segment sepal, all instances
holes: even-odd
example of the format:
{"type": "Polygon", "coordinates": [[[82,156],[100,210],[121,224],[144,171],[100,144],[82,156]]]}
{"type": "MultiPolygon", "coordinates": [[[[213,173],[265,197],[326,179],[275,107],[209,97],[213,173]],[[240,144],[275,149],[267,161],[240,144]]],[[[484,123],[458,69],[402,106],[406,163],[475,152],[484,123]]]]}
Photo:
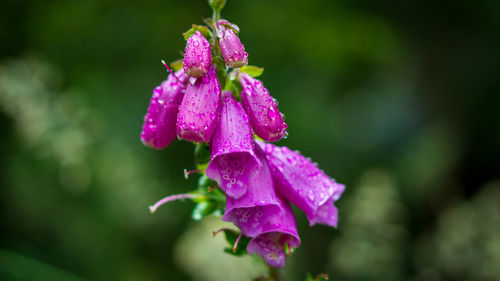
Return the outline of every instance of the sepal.
{"type": "Polygon", "coordinates": [[[242,67],[238,70],[242,73],[245,73],[254,78],[261,76],[263,74],[264,68],[259,67],[255,66],[247,65],[242,67]]]}
{"type": "Polygon", "coordinates": [[[182,34],[186,41],[187,40],[198,31],[209,41],[213,40],[212,39],[212,33],[208,27],[200,25],[192,24],[192,28],[191,28],[182,34]]]}

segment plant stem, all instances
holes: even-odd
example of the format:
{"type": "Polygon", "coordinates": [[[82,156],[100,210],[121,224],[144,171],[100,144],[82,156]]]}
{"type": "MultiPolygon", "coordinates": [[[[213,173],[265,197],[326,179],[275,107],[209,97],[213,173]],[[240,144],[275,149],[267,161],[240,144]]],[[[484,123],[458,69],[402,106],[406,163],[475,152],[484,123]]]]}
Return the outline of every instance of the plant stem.
{"type": "Polygon", "coordinates": [[[269,266],[269,274],[270,280],[279,281],[286,281],[286,279],[281,269],[276,268],[269,266]]]}

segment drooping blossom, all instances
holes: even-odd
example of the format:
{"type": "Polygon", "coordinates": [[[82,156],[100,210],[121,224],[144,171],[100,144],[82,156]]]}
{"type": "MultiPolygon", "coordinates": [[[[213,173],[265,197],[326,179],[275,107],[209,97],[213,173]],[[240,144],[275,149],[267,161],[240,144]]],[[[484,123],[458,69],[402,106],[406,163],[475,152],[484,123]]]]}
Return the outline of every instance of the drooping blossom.
{"type": "Polygon", "coordinates": [[[179,105],[181,104],[186,88],[187,77],[184,71],[181,69],[174,74],[170,74],[167,79],[159,86],[154,89],[153,93],[147,113],[144,118],[144,123],[141,134],[141,141],[147,146],[157,149],[161,149],[167,146],[172,142],[176,135],[176,123],[179,105]]]}
{"type": "Polygon", "coordinates": [[[285,250],[286,246],[295,248],[300,245],[300,239],[297,232],[294,216],[289,204],[276,192],[273,181],[270,169],[264,155],[260,150],[256,150],[256,156],[259,158],[261,165],[252,169],[248,175],[246,192],[240,197],[236,199],[226,195],[226,206],[223,220],[232,222],[241,230],[242,234],[252,238],[246,250],[251,254],[257,253],[260,256],[271,266],[276,267],[284,267],[286,260],[286,255],[285,250]]]}
{"type": "Polygon", "coordinates": [[[277,104],[274,99],[270,96],[269,92],[263,85],[261,81],[251,77],[245,73],[239,73],[239,81],[243,89],[241,93],[241,97],[243,105],[250,118],[251,125],[255,133],[261,138],[266,141],[272,142],[277,141],[284,137],[286,134],[287,125],[284,121],[282,115],[277,108],[277,104]]]}
{"type": "Polygon", "coordinates": [[[244,46],[241,42],[237,34],[239,32],[239,28],[234,24],[230,23],[226,20],[222,19],[216,23],[217,36],[219,40],[219,45],[224,59],[227,65],[232,68],[238,68],[243,66],[248,63],[248,54],[249,53],[245,52],[244,46]]]}
{"type": "MultiPolygon", "coordinates": [[[[261,257],[272,267],[285,267],[287,253],[301,244],[290,202],[304,211],[311,225],[319,223],[336,227],[338,218],[335,203],[346,188],[329,177],[306,157],[285,147],[280,147],[254,139],[253,133],[267,142],[275,142],[286,136],[287,125],[274,100],[262,83],[245,72],[258,74],[258,68],[248,67],[228,72],[228,67],[237,68],[247,65],[248,55],[238,36],[239,27],[227,21],[211,19],[205,22],[216,31],[212,34],[206,26],[194,26],[185,34],[189,34],[183,60],[183,69],[169,76],[167,80],[154,90],[141,135],[141,139],[145,145],[160,149],[170,144],[177,134],[178,138],[193,142],[209,142],[210,161],[204,170],[208,158],[207,144],[196,144],[195,157],[196,170],[185,171],[186,178],[189,173],[206,173],[195,191],[168,196],[149,207],[152,213],[161,205],[176,200],[190,199],[198,203],[194,212],[200,218],[214,212],[224,211],[223,220],[231,222],[241,230],[232,250],[242,249],[237,247],[243,235],[250,238],[246,250],[261,257]],[[238,81],[242,85],[241,104],[229,90],[221,93],[220,76],[226,89],[236,89],[238,81]],[[218,44],[211,48],[210,42],[218,44]],[[214,190],[218,185],[222,190],[214,190]]],[[[209,1],[217,18],[224,1],[209,1]]]]}
{"type": "Polygon", "coordinates": [[[291,248],[297,248],[300,244],[300,239],[297,230],[293,212],[288,202],[282,199],[280,194],[277,196],[279,208],[279,212],[273,212],[268,215],[266,223],[262,229],[260,234],[253,238],[248,245],[247,248],[248,253],[252,254],[256,253],[264,259],[270,266],[280,268],[284,267],[286,262],[286,248],[288,248],[291,253],[291,248]]]}
{"type": "Polygon", "coordinates": [[[226,195],[226,208],[223,220],[233,222],[236,226],[240,228],[243,234],[249,237],[255,237],[261,234],[268,223],[270,217],[276,216],[281,210],[281,202],[276,194],[270,170],[263,155],[258,154],[262,164],[260,167],[256,166],[246,174],[246,192],[240,197],[236,199],[226,195]]]}
{"type": "Polygon", "coordinates": [[[220,99],[221,93],[220,85],[216,73],[215,67],[211,65],[207,73],[201,78],[196,80],[194,84],[188,84],[184,97],[180,106],[177,121],[177,134],[180,139],[195,142],[208,142],[217,124],[221,103],[220,99]]]}
{"type": "Polygon", "coordinates": [[[184,70],[188,76],[198,78],[203,76],[208,70],[211,64],[212,57],[210,45],[209,41],[205,38],[201,32],[197,31],[188,39],[186,46],[183,62],[183,66],[184,70]]]}
{"type": "Polygon", "coordinates": [[[222,190],[230,197],[237,198],[241,197],[245,193],[249,183],[250,173],[261,165],[254,152],[254,144],[248,117],[241,104],[235,99],[230,91],[223,92],[223,103],[219,121],[210,144],[211,148],[211,160],[206,170],[207,176],[213,180],[217,181],[222,190]]]}
{"type": "Polygon", "coordinates": [[[338,218],[337,210],[334,204],[341,196],[345,188],[343,184],[337,183],[327,175],[308,159],[297,152],[291,150],[287,147],[279,147],[272,144],[256,141],[257,145],[265,154],[273,175],[274,182],[276,187],[283,196],[302,210],[306,215],[311,225],[318,223],[336,227],[338,218]]]}

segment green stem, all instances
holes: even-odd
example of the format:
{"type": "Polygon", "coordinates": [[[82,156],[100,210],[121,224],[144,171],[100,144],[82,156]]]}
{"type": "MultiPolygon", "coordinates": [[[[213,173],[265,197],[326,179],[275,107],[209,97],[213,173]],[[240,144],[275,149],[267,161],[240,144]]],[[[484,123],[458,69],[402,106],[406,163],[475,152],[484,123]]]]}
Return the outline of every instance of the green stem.
{"type": "Polygon", "coordinates": [[[214,53],[216,56],[220,56],[220,51],[219,47],[217,43],[218,43],[215,25],[220,18],[220,10],[213,8],[213,16],[212,14],[213,23],[212,30],[213,38],[212,43],[213,41],[213,47],[214,53]]]}
{"type": "Polygon", "coordinates": [[[276,268],[269,266],[269,274],[270,280],[279,281],[286,281],[286,279],[281,269],[276,268]]]}

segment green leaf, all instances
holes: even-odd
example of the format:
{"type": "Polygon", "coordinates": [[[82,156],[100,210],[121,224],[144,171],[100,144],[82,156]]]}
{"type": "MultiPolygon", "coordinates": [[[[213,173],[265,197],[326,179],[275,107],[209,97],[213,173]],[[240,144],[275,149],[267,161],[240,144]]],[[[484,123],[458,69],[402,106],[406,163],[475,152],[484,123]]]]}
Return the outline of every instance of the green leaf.
{"type": "Polygon", "coordinates": [[[218,211],[219,211],[219,206],[220,204],[214,201],[204,201],[197,204],[196,205],[192,212],[192,219],[196,220],[200,220],[205,217],[210,215],[218,211]]]}
{"type": "Polygon", "coordinates": [[[187,40],[197,31],[201,32],[210,42],[212,39],[212,34],[209,28],[208,27],[199,25],[193,24],[191,29],[190,29],[184,33],[183,34],[183,35],[186,41],[187,40]]]}
{"type": "Polygon", "coordinates": [[[246,73],[252,77],[258,77],[263,74],[264,68],[256,67],[257,66],[246,65],[248,66],[244,66],[239,69],[240,71],[246,73]]]}
{"type": "Polygon", "coordinates": [[[182,60],[178,59],[180,60],[173,61],[175,62],[170,63],[171,68],[175,71],[177,71],[183,68],[183,64],[182,60]]]}
{"type": "Polygon", "coordinates": [[[213,28],[214,24],[214,22],[212,18],[206,18],[202,20],[204,21],[203,22],[207,24],[208,27],[213,28]]]}
{"type": "Polygon", "coordinates": [[[225,248],[224,251],[225,252],[232,255],[237,256],[241,256],[247,253],[246,249],[250,241],[250,238],[246,237],[247,236],[242,235],[234,252],[233,248],[240,233],[233,230],[225,229],[223,231],[225,235],[226,241],[228,242],[229,246],[230,247],[225,248]]]}
{"type": "Polygon", "coordinates": [[[207,163],[210,161],[210,150],[207,143],[199,143],[197,145],[196,143],[194,154],[194,160],[197,165],[199,165],[207,163]]]}
{"type": "Polygon", "coordinates": [[[213,188],[217,186],[217,182],[214,181],[210,179],[204,174],[199,178],[198,184],[198,188],[201,194],[202,193],[207,193],[209,188],[213,188]]]}

